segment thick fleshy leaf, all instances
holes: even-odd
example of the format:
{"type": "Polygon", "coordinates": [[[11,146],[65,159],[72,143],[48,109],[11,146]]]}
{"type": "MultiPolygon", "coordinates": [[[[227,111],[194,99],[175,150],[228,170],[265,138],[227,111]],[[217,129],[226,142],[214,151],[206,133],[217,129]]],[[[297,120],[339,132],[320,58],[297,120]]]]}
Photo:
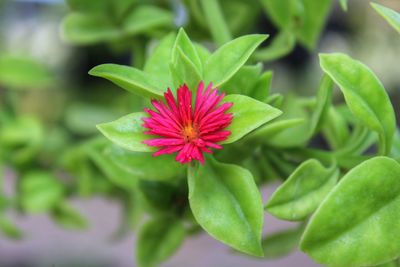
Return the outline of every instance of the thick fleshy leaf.
{"type": "Polygon", "coordinates": [[[238,250],[256,256],[263,256],[261,245],[261,234],[263,222],[263,209],[260,194],[252,176],[249,171],[236,165],[219,163],[209,156],[205,161],[205,165],[190,166],[188,175],[189,195],[189,201],[191,209],[196,220],[210,235],[238,250]]]}
{"type": "Polygon", "coordinates": [[[263,239],[262,244],[264,252],[264,258],[271,259],[282,257],[288,254],[294,250],[297,246],[300,240],[301,235],[303,231],[303,227],[296,227],[298,228],[288,230],[284,230],[279,232],[268,235],[263,239]]]}
{"type": "MultiPolygon", "coordinates": [[[[105,154],[105,149],[111,145],[107,139],[103,138],[97,138],[86,143],[84,148],[86,153],[92,161],[97,167],[113,184],[123,188],[129,191],[136,187],[137,181],[136,177],[135,177],[112,161],[109,156],[105,154]]],[[[140,153],[146,155],[149,157],[151,156],[147,153],[140,153]]]]}
{"type": "Polygon", "coordinates": [[[203,68],[202,63],[199,56],[198,52],[196,48],[187,35],[183,28],[180,28],[174,44],[172,56],[171,60],[173,63],[176,59],[176,56],[178,56],[179,48],[183,54],[184,55],[192,62],[195,67],[195,68],[201,75],[203,68]]]}
{"type": "Polygon", "coordinates": [[[97,15],[77,13],[71,13],[65,17],[63,21],[61,26],[62,34],[63,38],[69,42],[79,44],[85,45],[108,41],[112,40],[120,36],[120,32],[106,17],[97,15]]]}
{"type": "Polygon", "coordinates": [[[208,22],[208,27],[214,40],[218,45],[222,45],[231,40],[232,37],[229,29],[223,14],[222,9],[218,1],[212,0],[204,0],[199,2],[203,9],[203,13],[205,16],[205,20],[207,24],[208,22]]]}
{"type": "Polygon", "coordinates": [[[123,24],[123,30],[125,34],[131,35],[141,33],[153,29],[157,27],[166,27],[168,26],[172,28],[173,24],[174,26],[173,16],[170,11],[156,7],[157,6],[149,6],[141,5],[136,8],[134,8],[130,14],[124,19],[123,24]]]}
{"type": "Polygon", "coordinates": [[[149,135],[144,134],[145,128],[141,127],[143,123],[142,118],[149,116],[143,112],[137,112],[122,117],[117,120],[107,123],[97,125],[97,127],[103,135],[116,144],[126,149],[139,152],[153,152],[155,149],[143,143],[144,140],[149,139],[149,135]]]}
{"type": "Polygon", "coordinates": [[[167,89],[160,87],[160,83],[157,78],[153,76],[135,68],[127,66],[114,64],[103,64],[95,67],[89,71],[89,74],[97,77],[101,77],[107,79],[126,90],[141,96],[145,97],[154,98],[158,98],[162,97],[164,92],[167,89]]]}
{"type": "Polygon", "coordinates": [[[338,54],[320,54],[320,63],[322,68],[334,81],[339,86],[343,93],[347,104],[352,113],[368,127],[379,134],[380,144],[380,154],[388,154],[390,151],[393,137],[396,127],[395,117],[393,107],[383,85],[370,69],[360,62],[353,59],[346,55],[337,53],[338,54]]]}
{"type": "Polygon", "coordinates": [[[155,48],[150,57],[148,58],[144,67],[144,71],[154,76],[157,76],[162,84],[162,88],[167,89],[171,84],[171,80],[169,67],[170,65],[171,54],[175,41],[175,35],[176,34],[172,33],[165,36],[155,48]]]}
{"type": "Polygon", "coordinates": [[[204,78],[206,83],[212,82],[217,88],[226,82],[243,66],[254,51],[268,36],[266,35],[253,34],[240,37],[229,42],[222,46],[210,56],[206,63],[204,67],[204,78]]]}
{"type": "Polygon", "coordinates": [[[230,78],[224,85],[219,88],[220,90],[229,94],[241,94],[245,95],[250,96],[251,91],[254,87],[261,73],[262,69],[262,64],[260,63],[255,65],[249,65],[241,67],[239,71],[235,73],[235,75],[230,78]]]}
{"type": "Polygon", "coordinates": [[[150,154],[130,151],[121,148],[117,146],[108,146],[104,151],[105,155],[111,162],[127,172],[131,174],[132,178],[146,180],[169,180],[178,176],[183,172],[184,168],[177,162],[175,160],[173,155],[164,155],[153,157],[150,154]]]}
{"type": "Polygon", "coordinates": [[[397,12],[391,9],[384,6],[380,5],[376,3],[371,3],[372,7],[389,23],[392,27],[400,33],[400,13],[397,12]]]}
{"type": "Polygon", "coordinates": [[[283,57],[287,55],[294,49],[296,42],[296,38],[293,32],[286,30],[282,30],[272,41],[270,45],[264,48],[260,49],[254,53],[254,60],[266,62],[275,60],[283,57]]]}
{"type": "Polygon", "coordinates": [[[320,162],[314,159],[310,159],[300,165],[280,187],[273,194],[266,205],[267,211],[280,219],[294,221],[302,220],[316,210],[320,203],[335,185],[339,176],[339,172],[335,166],[326,169],[320,162]]]}
{"type": "Polygon", "coordinates": [[[53,208],[62,200],[63,196],[63,188],[62,184],[58,181],[56,177],[49,173],[41,171],[33,171],[28,173],[22,178],[20,186],[20,201],[22,206],[26,211],[31,212],[40,212],[47,211],[53,208]]]}
{"type": "Polygon", "coordinates": [[[325,23],[331,7],[332,0],[321,0],[317,1],[313,0],[302,0],[298,1],[284,0],[262,0],[261,2],[272,20],[281,30],[290,31],[295,34],[299,42],[309,49],[313,49],[314,48],[325,23]]]}
{"type": "Polygon", "coordinates": [[[339,183],[324,200],[311,219],[302,238],[301,249],[319,263],[329,266],[372,266],[387,262],[400,256],[400,243],[396,241],[400,239],[400,228],[398,222],[398,214],[400,214],[400,165],[395,160],[385,157],[375,157],[360,164],[345,175],[339,183]]]}
{"type": "Polygon", "coordinates": [[[198,70],[194,64],[183,52],[179,47],[174,52],[174,60],[170,66],[170,70],[175,89],[184,84],[185,84],[195,93],[199,84],[201,80],[201,75],[198,70]]]}
{"type": "Polygon", "coordinates": [[[257,82],[254,86],[251,92],[250,96],[260,101],[266,102],[267,98],[269,94],[272,81],[273,73],[272,71],[265,71],[261,76],[257,82]]]}
{"type": "Polygon", "coordinates": [[[140,230],[138,237],[136,253],[138,263],[140,267],[150,267],[157,266],[172,255],[181,245],[185,236],[185,229],[181,222],[172,218],[160,217],[162,218],[156,218],[144,224],[140,230]]]}
{"type": "Polygon", "coordinates": [[[234,142],[238,140],[255,129],[259,127],[269,121],[279,116],[283,112],[269,105],[246,96],[232,94],[234,95],[229,95],[224,98],[223,102],[232,102],[233,106],[227,111],[233,114],[233,119],[231,125],[228,126],[227,130],[231,131],[231,134],[228,139],[222,142],[224,144],[228,144],[234,142]]]}

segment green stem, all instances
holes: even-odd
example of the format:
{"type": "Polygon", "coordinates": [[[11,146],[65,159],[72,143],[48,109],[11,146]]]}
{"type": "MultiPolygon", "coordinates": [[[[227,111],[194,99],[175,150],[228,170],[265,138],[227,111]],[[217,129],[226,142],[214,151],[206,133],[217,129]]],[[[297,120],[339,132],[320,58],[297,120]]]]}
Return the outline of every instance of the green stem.
{"type": "Polygon", "coordinates": [[[134,40],[132,47],[132,54],[131,52],[132,60],[132,64],[135,68],[142,69],[144,65],[145,61],[145,41],[134,40]]]}
{"type": "Polygon", "coordinates": [[[218,0],[202,0],[201,2],[203,10],[204,10],[204,14],[208,23],[209,29],[213,38],[216,43],[220,46],[231,40],[232,38],[230,31],[227,25],[225,20],[218,0]]]}

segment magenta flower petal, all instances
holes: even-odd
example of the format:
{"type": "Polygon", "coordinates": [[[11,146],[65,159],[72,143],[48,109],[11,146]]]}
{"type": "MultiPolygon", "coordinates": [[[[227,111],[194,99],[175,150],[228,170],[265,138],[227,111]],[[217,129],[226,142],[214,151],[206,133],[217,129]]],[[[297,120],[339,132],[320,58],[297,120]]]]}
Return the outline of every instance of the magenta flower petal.
{"type": "Polygon", "coordinates": [[[230,125],[234,116],[227,112],[234,103],[226,103],[220,104],[225,95],[218,92],[217,88],[212,88],[211,82],[204,91],[204,84],[202,81],[198,87],[194,103],[192,97],[192,93],[186,85],[178,87],[176,99],[169,88],[164,94],[165,102],[154,100],[150,101],[156,110],[146,109],[144,111],[149,114],[150,118],[143,118],[143,127],[148,129],[144,134],[153,135],[156,137],[143,142],[150,146],[159,147],[160,149],[152,155],[156,156],[178,152],[175,160],[183,164],[196,160],[204,164],[204,157],[203,153],[212,153],[211,148],[216,149],[220,149],[223,147],[217,143],[227,139],[231,132],[224,129],[230,125]]]}

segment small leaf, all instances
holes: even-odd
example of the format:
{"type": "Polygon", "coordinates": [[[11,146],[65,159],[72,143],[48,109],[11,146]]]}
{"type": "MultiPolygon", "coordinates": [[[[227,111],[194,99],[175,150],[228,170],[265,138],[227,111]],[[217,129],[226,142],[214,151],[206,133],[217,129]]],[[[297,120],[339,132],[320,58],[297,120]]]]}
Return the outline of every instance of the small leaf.
{"type": "Polygon", "coordinates": [[[257,82],[254,86],[251,92],[250,96],[257,100],[264,102],[266,102],[267,99],[269,94],[272,81],[273,73],[272,71],[265,71],[261,76],[257,82]]]}
{"type": "Polygon", "coordinates": [[[159,27],[167,27],[165,26],[173,27],[173,16],[170,11],[156,7],[157,6],[151,6],[139,5],[138,7],[133,9],[131,13],[124,19],[123,24],[123,30],[125,34],[131,35],[149,31],[150,30],[159,27]]]}
{"type": "Polygon", "coordinates": [[[164,37],[155,48],[150,57],[148,58],[144,67],[144,71],[154,76],[158,77],[163,86],[160,88],[167,88],[172,85],[171,80],[169,69],[172,49],[175,41],[175,34],[171,33],[164,37]]]}
{"type": "MultiPolygon", "coordinates": [[[[129,191],[136,187],[137,181],[136,177],[134,177],[127,171],[116,164],[105,154],[105,149],[110,146],[109,140],[102,138],[92,140],[85,144],[85,151],[90,158],[93,162],[112,183],[129,191]]],[[[146,155],[149,160],[150,155],[146,153],[140,153],[146,155]]]]}
{"type": "Polygon", "coordinates": [[[246,62],[250,56],[254,51],[268,36],[264,35],[253,34],[240,37],[229,42],[222,46],[215,52],[210,56],[205,65],[204,70],[204,75],[206,83],[213,82],[214,86],[219,87],[230,79],[246,62]]]}
{"type": "Polygon", "coordinates": [[[312,217],[303,235],[300,248],[316,261],[327,266],[372,266],[387,262],[400,256],[400,244],[395,241],[400,239],[400,229],[398,225],[398,215],[400,211],[400,166],[395,160],[385,157],[376,157],[362,163],[347,173],[325,199],[312,217]]]}
{"type": "Polygon", "coordinates": [[[186,84],[192,92],[196,92],[199,84],[201,80],[201,76],[196,67],[193,63],[183,52],[180,48],[177,48],[174,56],[174,60],[170,66],[171,74],[174,84],[174,89],[184,84],[186,84]]]}
{"type": "Polygon", "coordinates": [[[396,127],[395,117],[393,108],[389,98],[383,86],[379,80],[370,69],[361,63],[343,54],[320,54],[320,63],[323,70],[338,84],[344,95],[347,105],[354,115],[366,126],[372,130],[376,131],[379,135],[380,143],[380,154],[388,154],[390,151],[393,137],[396,127]]]}
{"type": "Polygon", "coordinates": [[[122,117],[117,120],[107,123],[97,125],[97,127],[103,135],[116,144],[126,149],[139,152],[153,152],[155,149],[143,143],[143,141],[149,139],[149,135],[144,134],[145,128],[142,127],[143,121],[141,120],[149,115],[143,112],[137,112],[122,117]]]}
{"type": "Polygon", "coordinates": [[[187,35],[183,28],[180,28],[173,47],[172,59],[170,60],[173,62],[175,61],[179,51],[178,52],[179,48],[181,51],[189,60],[194,65],[196,70],[201,74],[203,70],[202,62],[201,61],[198,52],[196,48],[187,35]]]}
{"type": "Polygon", "coordinates": [[[384,6],[380,5],[376,3],[371,3],[371,5],[387,22],[396,30],[400,33],[400,14],[397,12],[391,9],[384,6]]]}
{"type": "Polygon", "coordinates": [[[203,9],[203,14],[205,15],[205,19],[208,24],[208,27],[214,40],[218,45],[222,45],[231,40],[232,39],[230,31],[224,17],[219,1],[211,0],[201,0],[200,3],[203,9]]]}
{"type": "Polygon", "coordinates": [[[262,240],[262,244],[264,252],[264,258],[269,259],[273,259],[282,257],[287,255],[294,250],[297,246],[300,240],[301,235],[303,231],[303,227],[298,227],[298,228],[287,230],[281,231],[268,236],[262,240]]]}
{"type": "Polygon", "coordinates": [[[181,222],[175,219],[163,217],[152,220],[143,225],[138,236],[136,253],[139,266],[142,267],[150,267],[157,266],[168,258],[179,248],[183,241],[185,236],[185,229],[181,222]]]}
{"type": "Polygon", "coordinates": [[[160,85],[156,78],[151,75],[132,67],[114,64],[103,64],[95,67],[89,71],[89,74],[97,77],[101,77],[109,80],[119,86],[128,91],[144,97],[155,98],[159,98],[163,96],[164,91],[166,91],[166,88],[162,88],[158,85],[160,85]]]}
{"type": "Polygon", "coordinates": [[[296,42],[296,38],[293,32],[285,30],[282,30],[273,40],[270,45],[264,48],[260,49],[254,53],[254,60],[266,62],[276,60],[283,57],[287,55],[294,49],[296,42]]]}
{"type": "Polygon", "coordinates": [[[144,153],[129,151],[116,146],[109,146],[105,148],[104,153],[110,162],[118,166],[127,172],[132,176],[132,179],[153,180],[161,181],[162,180],[169,180],[177,177],[182,174],[184,168],[175,160],[173,155],[163,155],[155,157],[151,157],[148,153],[144,153]]]}
{"type": "Polygon", "coordinates": [[[188,175],[189,195],[189,201],[191,209],[196,220],[210,235],[238,250],[256,256],[262,256],[261,239],[261,235],[263,220],[263,215],[261,197],[257,187],[250,172],[236,165],[219,163],[209,156],[203,166],[190,166],[188,175]]]}
{"type": "Polygon", "coordinates": [[[254,87],[262,70],[262,64],[260,63],[256,65],[250,65],[241,67],[239,71],[235,73],[235,75],[230,78],[224,85],[219,88],[220,90],[229,94],[241,94],[245,95],[250,96],[251,91],[254,87]]]}
{"type": "Polygon", "coordinates": [[[52,218],[60,225],[67,229],[74,230],[86,229],[88,227],[88,223],[86,219],[81,215],[72,207],[68,204],[64,202],[61,202],[55,209],[51,214],[52,218]]]}
{"type": "Polygon", "coordinates": [[[284,220],[297,221],[302,220],[307,216],[316,210],[320,203],[335,185],[339,176],[339,172],[335,166],[326,169],[320,162],[314,159],[310,159],[301,164],[279,188],[273,194],[266,205],[268,212],[277,217],[284,220]]]}
{"type": "Polygon", "coordinates": [[[71,13],[65,17],[62,23],[61,27],[62,33],[62,37],[69,42],[84,45],[94,44],[100,42],[110,41],[119,37],[120,33],[118,29],[105,17],[98,15],[87,14],[77,13],[71,13]]]}
{"type": "Polygon", "coordinates": [[[226,144],[233,143],[252,131],[257,128],[269,121],[279,116],[283,112],[269,105],[253,99],[249,97],[241,95],[229,95],[224,98],[223,102],[232,102],[233,106],[227,111],[233,114],[233,119],[231,125],[226,129],[232,132],[231,133],[227,140],[226,140],[221,143],[226,144]]]}
{"type": "Polygon", "coordinates": [[[53,208],[62,200],[64,192],[62,184],[58,181],[56,177],[49,173],[41,171],[33,171],[28,173],[22,178],[20,186],[20,201],[22,206],[26,211],[34,213],[35,212],[42,212],[47,211],[53,208]]]}

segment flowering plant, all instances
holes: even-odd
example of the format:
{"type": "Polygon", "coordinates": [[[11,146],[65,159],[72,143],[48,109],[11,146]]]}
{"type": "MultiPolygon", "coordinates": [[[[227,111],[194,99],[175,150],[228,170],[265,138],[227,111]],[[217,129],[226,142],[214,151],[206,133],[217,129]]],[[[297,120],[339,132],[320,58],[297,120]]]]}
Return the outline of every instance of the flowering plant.
{"type": "MultiPolygon", "coordinates": [[[[266,64],[291,53],[300,45],[311,52],[315,48],[332,5],[332,0],[237,0],[227,1],[205,0],[165,1],[105,0],[91,1],[67,0],[72,12],[65,17],[61,25],[63,39],[81,45],[105,45],[113,54],[132,54],[130,65],[100,64],[89,71],[90,75],[103,78],[126,90],[125,94],[103,88],[91,91],[93,103],[76,104],[74,96],[64,97],[68,107],[65,115],[55,115],[51,118],[22,115],[23,95],[28,88],[57,87],[59,83],[43,66],[26,58],[7,57],[0,54],[0,85],[8,90],[1,90],[0,131],[0,168],[12,166],[17,178],[15,196],[7,196],[0,185],[0,232],[14,238],[20,238],[22,233],[5,214],[11,209],[24,213],[47,212],[59,224],[66,228],[79,229],[87,227],[87,222],[68,202],[69,198],[99,196],[118,200],[123,208],[121,224],[115,236],[123,236],[132,228],[138,228],[136,254],[138,265],[144,267],[159,265],[177,251],[186,238],[203,230],[236,251],[251,256],[269,258],[284,256],[297,247],[315,261],[327,266],[398,266],[400,229],[398,225],[400,206],[400,133],[396,124],[396,111],[383,84],[369,67],[344,53],[319,53],[320,83],[313,85],[313,95],[309,97],[293,94],[276,93],[272,81],[273,73],[266,64]],[[269,36],[265,34],[248,34],[265,14],[278,32],[267,46],[264,42],[269,36]],[[296,227],[266,235],[262,230],[269,227],[269,220],[264,220],[265,212],[281,220],[298,223],[296,227]],[[280,183],[273,195],[263,198],[265,188],[272,183],[280,183]],[[180,23],[176,17],[183,9],[185,15],[180,23]],[[338,101],[337,93],[344,98],[338,101]]],[[[400,33],[400,16],[397,12],[377,4],[371,6],[400,33]]],[[[41,100],[53,111],[58,104],[48,100],[48,94],[41,100]]],[[[347,1],[341,1],[342,10],[347,10],[347,1]]]]}

